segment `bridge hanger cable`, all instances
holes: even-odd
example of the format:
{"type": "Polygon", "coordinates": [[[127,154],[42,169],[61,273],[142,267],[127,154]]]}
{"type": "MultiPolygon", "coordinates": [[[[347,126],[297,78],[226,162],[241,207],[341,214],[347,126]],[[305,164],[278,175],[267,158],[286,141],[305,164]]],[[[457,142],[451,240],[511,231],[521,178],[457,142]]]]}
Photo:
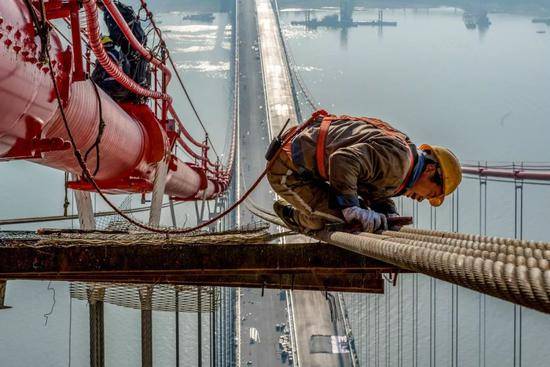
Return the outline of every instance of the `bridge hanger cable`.
{"type": "Polygon", "coordinates": [[[318,104],[315,100],[311,92],[307,86],[300,73],[297,69],[296,61],[294,57],[293,53],[290,47],[287,43],[283,34],[282,30],[279,26],[280,34],[283,46],[286,52],[287,57],[286,57],[289,68],[291,72],[294,76],[301,91],[308,104],[309,104],[314,112],[317,108],[318,104]]]}

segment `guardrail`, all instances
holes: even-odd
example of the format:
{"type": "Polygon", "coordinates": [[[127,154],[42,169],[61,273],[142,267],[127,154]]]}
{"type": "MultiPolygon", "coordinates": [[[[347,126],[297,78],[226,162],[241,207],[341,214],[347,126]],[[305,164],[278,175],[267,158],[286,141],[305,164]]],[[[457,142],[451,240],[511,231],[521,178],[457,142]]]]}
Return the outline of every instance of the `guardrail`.
{"type": "Polygon", "coordinates": [[[347,310],[344,299],[341,293],[337,293],[340,309],[343,319],[344,327],[351,356],[352,367],[359,367],[359,361],[356,350],[355,345],[355,341],[349,320],[347,310]]]}
{"type": "MultiPolygon", "coordinates": [[[[239,77],[240,73],[239,68],[239,34],[238,30],[239,24],[239,18],[238,14],[239,0],[235,0],[234,5],[233,43],[233,53],[234,59],[233,70],[234,83],[233,118],[233,133],[230,151],[231,156],[228,160],[227,170],[232,173],[236,183],[234,187],[235,193],[235,198],[240,198],[240,162],[239,133],[239,121],[240,117],[239,102],[240,95],[239,88],[240,88],[239,77]],[[235,166],[235,156],[237,156],[237,163],[235,166]]],[[[235,321],[235,367],[241,367],[241,288],[236,288],[235,321]]],[[[236,224],[240,226],[240,207],[238,207],[236,214],[236,224]]]]}
{"type": "Polygon", "coordinates": [[[291,290],[287,290],[286,293],[287,308],[288,316],[288,321],[290,332],[290,337],[294,358],[294,367],[300,367],[301,365],[299,349],[297,339],[296,329],[295,325],[294,308],[293,296],[291,290]]]}

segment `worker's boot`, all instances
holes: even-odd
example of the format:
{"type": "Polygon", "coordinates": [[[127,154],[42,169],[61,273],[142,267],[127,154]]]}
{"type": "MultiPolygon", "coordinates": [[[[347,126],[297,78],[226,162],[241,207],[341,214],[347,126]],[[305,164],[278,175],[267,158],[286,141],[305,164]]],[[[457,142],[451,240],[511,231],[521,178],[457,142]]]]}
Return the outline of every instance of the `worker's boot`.
{"type": "Polygon", "coordinates": [[[273,208],[278,217],[280,218],[289,229],[296,231],[300,231],[300,225],[296,222],[294,214],[295,210],[292,206],[284,200],[280,199],[273,203],[273,208]]]}

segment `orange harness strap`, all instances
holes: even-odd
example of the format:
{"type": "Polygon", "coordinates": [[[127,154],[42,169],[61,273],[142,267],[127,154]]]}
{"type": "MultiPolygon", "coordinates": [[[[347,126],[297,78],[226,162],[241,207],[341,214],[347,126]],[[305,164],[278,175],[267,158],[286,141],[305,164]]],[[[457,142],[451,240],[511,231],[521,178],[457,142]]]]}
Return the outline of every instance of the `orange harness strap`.
{"type": "Polygon", "coordinates": [[[326,139],[330,125],[333,121],[342,120],[363,121],[369,123],[388,135],[403,141],[408,149],[410,164],[409,169],[402,183],[393,194],[395,195],[404,189],[414,169],[414,155],[409,145],[402,137],[400,133],[388,124],[383,121],[378,119],[362,117],[340,116],[329,115],[324,117],[321,123],[316,148],[316,162],[319,175],[325,180],[328,180],[328,176],[325,167],[326,139]]]}
{"type": "Polygon", "coordinates": [[[325,155],[326,139],[331,122],[334,120],[334,116],[325,116],[322,121],[320,127],[319,134],[316,146],[316,158],[318,173],[323,179],[328,180],[328,176],[326,172],[325,165],[325,155]]]}
{"type": "MultiPolygon", "coordinates": [[[[289,157],[291,157],[291,146],[292,140],[289,140],[286,144],[282,146],[281,150],[289,157]]],[[[286,138],[294,133],[294,132],[298,127],[299,126],[294,126],[292,127],[282,135],[284,141],[286,138]]]]}

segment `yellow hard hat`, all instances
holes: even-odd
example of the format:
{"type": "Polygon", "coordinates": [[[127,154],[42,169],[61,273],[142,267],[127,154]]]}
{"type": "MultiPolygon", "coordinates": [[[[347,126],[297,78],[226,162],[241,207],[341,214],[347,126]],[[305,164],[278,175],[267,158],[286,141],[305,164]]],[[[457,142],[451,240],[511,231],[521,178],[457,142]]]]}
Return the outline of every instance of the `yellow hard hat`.
{"type": "Polygon", "coordinates": [[[113,40],[108,36],[102,36],[101,38],[101,42],[102,44],[113,43],[113,40]]]}
{"type": "Polygon", "coordinates": [[[419,148],[424,151],[429,152],[437,159],[441,172],[443,187],[443,195],[429,199],[430,204],[435,207],[440,206],[443,202],[445,197],[453,192],[459,185],[462,179],[462,172],[460,163],[458,159],[449,149],[434,145],[422,144],[419,148]]]}

